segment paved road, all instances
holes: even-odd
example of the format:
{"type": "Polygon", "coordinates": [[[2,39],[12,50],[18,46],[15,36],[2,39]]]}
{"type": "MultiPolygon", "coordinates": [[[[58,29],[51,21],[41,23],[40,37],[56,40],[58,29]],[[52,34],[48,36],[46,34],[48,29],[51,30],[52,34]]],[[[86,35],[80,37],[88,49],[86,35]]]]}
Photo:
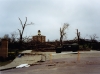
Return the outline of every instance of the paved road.
{"type": "Polygon", "coordinates": [[[50,61],[48,61],[44,62],[39,65],[35,65],[28,68],[14,69],[3,71],[1,71],[1,74],[100,74],[100,58],[99,57],[97,58],[84,58],[80,59],[80,63],[79,61],[75,61],[75,59],[73,58],[59,59],[53,60],[53,61],[51,64],[50,61]]]}
{"type": "Polygon", "coordinates": [[[62,54],[57,54],[53,53],[52,60],[53,58],[52,62],[49,60],[48,60],[45,62],[40,63],[39,65],[35,65],[27,68],[14,69],[2,71],[0,71],[1,74],[100,74],[100,50],[99,52],[95,51],[90,51],[92,52],[83,52],[85,53],[81,52],[80,55],[80,57],[78,61],[77,58],[78,54],[73,53],[67,54],[66,52],[60,53],[62,54]]]}

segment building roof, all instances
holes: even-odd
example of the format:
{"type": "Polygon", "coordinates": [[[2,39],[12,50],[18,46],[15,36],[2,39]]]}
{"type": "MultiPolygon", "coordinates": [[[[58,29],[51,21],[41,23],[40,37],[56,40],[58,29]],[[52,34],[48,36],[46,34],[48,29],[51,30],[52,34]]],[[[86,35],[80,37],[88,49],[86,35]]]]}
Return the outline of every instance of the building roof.
{"type": "Polygon", "coordinates": [[[36,36],[45,36],[43,35],[33,35],[36,36]]]}

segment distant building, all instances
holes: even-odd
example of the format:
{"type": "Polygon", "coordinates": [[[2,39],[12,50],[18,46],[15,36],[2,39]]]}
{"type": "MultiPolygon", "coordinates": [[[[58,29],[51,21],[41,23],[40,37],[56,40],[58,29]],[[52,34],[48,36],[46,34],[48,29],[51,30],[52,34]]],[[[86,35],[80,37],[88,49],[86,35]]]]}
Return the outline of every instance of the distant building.
{"type": "Polygon", "coordinates": [[[46,36],[41,35],[41,31],[39,29],[38,31],[38,35],[33,36],[33,41],[40,42],[45,42],[46,40],[46,36]]]}

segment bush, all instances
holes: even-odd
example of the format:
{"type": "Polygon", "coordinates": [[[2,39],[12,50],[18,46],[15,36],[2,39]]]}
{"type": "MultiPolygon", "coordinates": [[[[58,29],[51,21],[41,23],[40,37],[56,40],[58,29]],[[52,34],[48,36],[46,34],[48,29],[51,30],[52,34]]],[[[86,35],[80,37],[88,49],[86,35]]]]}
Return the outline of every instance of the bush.
{"type": "Polygon", "coordinates": [[[15,54],[11,53],[10,53],[7,58],[7,60],[14,60],[15,58],[15,54]]]}
{"type": "Polygon", "coordinates": [[[0,57],[0,62],[4,62],[5,59],[1,56],[0,57]]]}
{"type": "Polygon", "coordinates": [[[14,60],[16,56],[15,53],[10,53],[9,52],[8,57],[4,58],[1,56],[0,57],[0,62],[6,62],[4,61],[14,60]]]}

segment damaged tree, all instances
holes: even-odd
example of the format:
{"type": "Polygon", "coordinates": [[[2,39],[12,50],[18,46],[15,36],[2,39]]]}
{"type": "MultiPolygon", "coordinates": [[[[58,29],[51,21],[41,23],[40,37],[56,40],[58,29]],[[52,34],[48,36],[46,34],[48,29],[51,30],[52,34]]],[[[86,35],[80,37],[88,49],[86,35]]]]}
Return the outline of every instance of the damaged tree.
{"type": "Polygon", "coordinates": [[[95,42],[97,38],[98,38],[96,34],[94,34],[90,36],[91,42],[95,42]]]}
{"type": "Polygon", "coordinates": [[[94,50],[99,50],[100,48],[99,42],[97,40],[98,36],[95,34],[94,34],[89,37],[91,38],[90,47],[94,50]]]}
{"type": "Polygon", "coordinates": [[[63,44],[63,39],[65,35],[66,38],[66,34],[65,30],[68,29],[69,25],[70,24],[64,23],[63,27],[61,28],[60,29],[60,46],[64,45],[63,44]]]}
{"type": "Polygon", "coordinates": [[[20,37],[19,41],[20,43],[20,47],[22,44],[23,38],[23,34],[26,26],[34,24],[32,22],[29,24],[27,24],[27,16],[24,24],[23,24],[20,18],[19,18],[22,28],[22,30],[18,29],[20,37]]]}
{"type": "Polygon", "coordinates": [[[80,37],[80,31],[79,33],[77,28],[77,35],[78,43],[79,45],[80,37]]]}

